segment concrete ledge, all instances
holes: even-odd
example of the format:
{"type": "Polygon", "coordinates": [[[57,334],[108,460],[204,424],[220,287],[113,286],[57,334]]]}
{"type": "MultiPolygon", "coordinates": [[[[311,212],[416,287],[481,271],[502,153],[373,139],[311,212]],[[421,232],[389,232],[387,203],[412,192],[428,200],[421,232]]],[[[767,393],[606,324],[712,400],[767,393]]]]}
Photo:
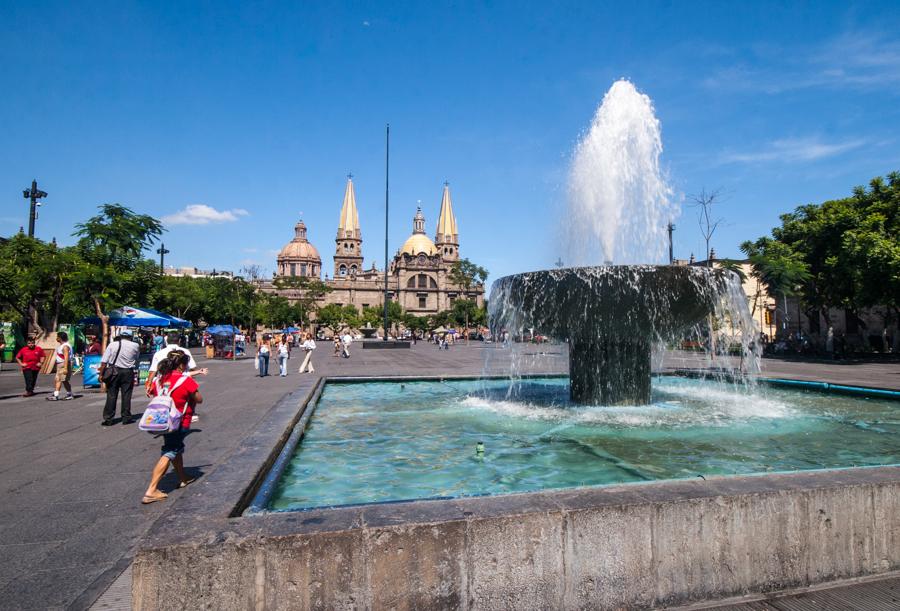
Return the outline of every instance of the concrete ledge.
{"type": "Polygon", "coordinates": [[[203,504],[185,503],[177,523],[158,526],[135,556],[133,586],[135,609],[214,608],[477,608],[481,609],[616,608],[648,608],[783,589],[900,570],[900,467],[879,467],[758,476],[711,478],[705,481],[672,481],[441,501],[419,501],[229,518],[209,515],[203,504]]]}

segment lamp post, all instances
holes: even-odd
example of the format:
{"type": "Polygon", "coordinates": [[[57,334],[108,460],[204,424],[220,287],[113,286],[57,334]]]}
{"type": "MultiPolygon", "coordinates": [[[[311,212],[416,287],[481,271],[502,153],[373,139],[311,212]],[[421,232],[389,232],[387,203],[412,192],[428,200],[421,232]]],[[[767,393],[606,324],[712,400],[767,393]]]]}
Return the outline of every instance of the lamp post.
{"type": "Polygon", "coordinates": [[[164,276],[164,255],[170,253],[170,250],[166,249],[163,242],[160,247],[156,252],[160,255],[160,274],[164,276]]]}
{"type": "Polygon", "coordinates": [[[676,226],[670,221],[667,226],[668,237],[669,247],[669,263],[670,265],[674,264],[673,247],[673,233],[676,226]]]}
{"type": "Polygon", "coordinates": [[[30,200],[29,224],[28,237],[34,238],[35,221],[37,217],[37,206],[41,205],[37,200],[47,197],[47,193],[38,189],[36,180],[32,180],[31,188],[23,190],[23,197],[30,200]]]}

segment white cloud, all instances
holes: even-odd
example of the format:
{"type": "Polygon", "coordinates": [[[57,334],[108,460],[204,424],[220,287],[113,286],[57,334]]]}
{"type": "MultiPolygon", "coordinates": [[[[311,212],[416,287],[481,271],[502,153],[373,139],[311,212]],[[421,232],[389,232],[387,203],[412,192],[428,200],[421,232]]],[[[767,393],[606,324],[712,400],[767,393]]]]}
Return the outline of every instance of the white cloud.
{"type": "Polygon", "coordinates": [[[793,162],[813,161],[838,155],[865,145],[867,141],[861,140],[854,140],[829,143],[821,141],[817,138],[795,138],[775,140],[761,150],[739,153],[726,153],[720,158],[723,163],[793,162]]]}
{"type": "Polygon", "coordinates": [[[900,42],[887,36],[864,32],[849,32],[814,46],[773,48],[766,46],[751,49],[752,60],[734,64],[720,69],[701,81],[706,88],[733,91],[743,91],[773,94],[813,88],[859,90],[895,90],[900,84],[900,42]]]}
{"type": "Polygon", "coordinates": [[[232,222],[237,221],[239,217],[249,215],[248,211],[238,208],[220,211],[210,206],[203,204],[192,204],[185,207],[184,209],[163,217],[162,222],[167,225],[204,225],[212,223],[232,222]]]}

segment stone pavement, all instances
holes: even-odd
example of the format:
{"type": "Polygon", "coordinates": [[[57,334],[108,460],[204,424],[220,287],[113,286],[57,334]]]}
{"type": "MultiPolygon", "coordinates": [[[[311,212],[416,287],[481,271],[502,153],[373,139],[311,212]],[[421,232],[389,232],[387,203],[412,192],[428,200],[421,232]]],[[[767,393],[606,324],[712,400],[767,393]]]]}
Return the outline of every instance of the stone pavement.
{"type": "MultiPolygon", "coordinates": [[[[105,396],[95,391],[82,391],[76,386],[77,400],[52,403],[44,400],[52,386],[52,376],[40,376],[36,398],[21,398],[23,376],[7,364],[0,373],[0,430],[0,493],[3,499],[0,516],[0,607],[21,609],[89,607],[130,563],[130,553],[136,542],[165,511],[168,501],[145,506],[140,503],[152,467],[159,455],[159,442],[137,429],[137,425],[104,427],[99,426],[105,396]]],[[[234,362],[197,360],[211,370],[207,377],[199,379],[204,400],[199,410],[200,420],[187,440],[186,467],[201,476],[221,464],[282,396],[303,386],[311,388],[319,375],[453,375],[510,372],[508,351],[479,343],[443,351],[422,342],[410,350],[364,350],[355,343],[350,360],[330,357],[331,346],[323,342],[315,356],[316,376],[296,374],[301,361],[291,358],[289,377],[277,378],[277,365],[269,364],[276,375],[261,379],[256,376],[252,359],[234,362]]],[[[565,371],[565,359],[558,355],[526,354],[521,371],[565,371]]],[[[132,414],[140,414],[148,399],[135,392],[132,414]]],[[[177,481],[170,471],[162,487],[169,490],[177,481]]]]}
{"type": "MultiPolygon", "coordinates": [[[[130,564],[133,547],[171,503],[163,502],[143,507],[139,501],[159,452],[159,442],[132,426],[99,427],[104,396],[94,391],[80,392],[76,401],[52,403],[44,401],[45,393],[30,399],[21,398],[22,376],[8,364],[0,374],[0,493],[3,499],[0,516],[0,608],[88,608],[130,564]]],[[[200,381],[205,401],[199,411],[200,419],[187,441],[186,466],[200,476],[222,464],[282,396],[299,388],[311,388],[319,375],[455,375],[559,373],[567,370],[565,345],[518,346],[520,357],[513,367],[508,349],[477,343],[441,351],[423,342],[409,350],[365,350],[355,343],[351,360],[330,357],[331,346],[323,342],[316,354],[316,376],[296,374],[299,360],[293,358],[289,377],[256,378],[252,361],[200,361],[211,373],[200,381]]],[[[900,364],[849,366],[767,361],[767,375],[900,388],[900,364]]],[[[139,415],[147,400],[136,392],[132,412],[139,415]]],[[[38,391],[44,393],[52,386],[52,376],[40,376],[38,391]]],[[[162,487],[170,489],[176,479],[169,473],[162,487]]],[[[269,372],[278,372],[273,361],[269,372]]]]}

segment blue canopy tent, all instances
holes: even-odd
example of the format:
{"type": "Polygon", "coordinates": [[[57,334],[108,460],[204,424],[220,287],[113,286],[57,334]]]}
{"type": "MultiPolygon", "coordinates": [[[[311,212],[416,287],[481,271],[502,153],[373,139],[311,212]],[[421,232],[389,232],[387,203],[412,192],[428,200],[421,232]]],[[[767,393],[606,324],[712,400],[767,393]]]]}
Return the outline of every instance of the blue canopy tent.
{"type": "MultiPolygon", "coordinates": [[[[188,328],[192,326],[189,321],[148,308],[135,308],[126,306],[110,311],[108,324],[112,326],[135,327],[155,327],[178,328],[188,328]]],[[[100,319],[95,316],[83,318],[79,323],[101,325],[100,319]]]]}
{"type": "Polygon", "coordinates": [[[207,332],[213,335],[235,335],[239,333],[239,330],[235,327],[231,325],[227,324],[221,325],[215,325],[211,326],[206,329],[207,332]]]}
{"type": "Polygon", "coordinates": [[[297,333],[301,331],[301,329],[291,326],[282,330],[281,333],[289,334],[290,333],[297,333]]]}

